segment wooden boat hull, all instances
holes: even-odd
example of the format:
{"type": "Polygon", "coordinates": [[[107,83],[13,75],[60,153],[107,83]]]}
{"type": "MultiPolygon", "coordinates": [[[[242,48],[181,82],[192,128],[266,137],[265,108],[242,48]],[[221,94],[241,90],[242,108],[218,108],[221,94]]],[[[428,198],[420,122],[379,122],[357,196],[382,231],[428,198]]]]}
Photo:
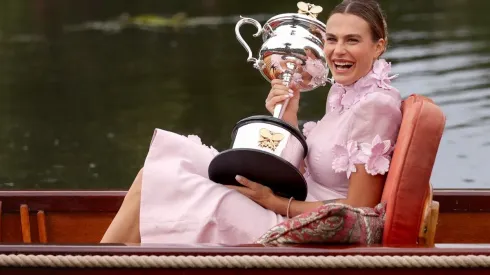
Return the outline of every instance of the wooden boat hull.
{"type": "Polygon", "coordinates": [[[1,210],[0,227],[0,270],[8,274],[64,274],[80,274],[90,268],[91,274],[159,274],[191,274],[195,273],[232,274],[251,272],[255,274],[276,273],[287,274],[306,273],[357,274],[361,268],[365,274],[410,274],[414,273],[475,274],[485,272],[490,263],[490,191],[461,191],[439,190],[434,192],[434,200],[440,202],[440,210],[435,247],[395,247],[373,246],[369,247],[309,246],[289,246],[263,247],[259,245],[228,246],[210,245],[137,245],[129,244],[105,245],[97,244],[123,201],[126,191],[0,191],[1,210]],[[305,261],[312,261],[310,266],[291,266],[305,261]],[[273,262],[274,256],[282,256],[283,262],[279,264],[273,262]],[[74,258],[68,255],[75,255],[86,262],[73,263],[74,258]],[[119,258],[123,255],[132,255],[131,260],[119,258]],[[96,256],[108,257],[106,262],[100,262],[101,258],[96,256]],[[144,267],[140,264],[148,263],[148,259],[155,261],[144,267]],[[250,259],[245,255],[252,255],[257,258],[250,259]],[[134,263],[133,267],[121,263],[134,263]],[[232,262],[223,264],[225,258],[232,262]],[[470,265],[471,269],[459,269],[470,265]],[[394,256],[406,256],[400,259],[394,256]],[[249,259],[245,265],[243,259],[249,259]],[[423,263],[414,266],[415,262],[423,263]]]}
{"type": "MultiPolygon", "coordinates": [[[[0,191],[1,212],[0,227],[0,243],[23,243],[20,213],[21,205],[26,205],[29,211],[30,235],[31,241],[25,243],[40,243],[39,236],[38,213],[44,213],[47,242],[60,244],[93,243],[98,243],[123,201],[126,191],[0,191]]],[[[436,236],[436,243],[490,243],[490,191],[467,191],[435,190],[433,199],[441,204],[436,236]]]]}

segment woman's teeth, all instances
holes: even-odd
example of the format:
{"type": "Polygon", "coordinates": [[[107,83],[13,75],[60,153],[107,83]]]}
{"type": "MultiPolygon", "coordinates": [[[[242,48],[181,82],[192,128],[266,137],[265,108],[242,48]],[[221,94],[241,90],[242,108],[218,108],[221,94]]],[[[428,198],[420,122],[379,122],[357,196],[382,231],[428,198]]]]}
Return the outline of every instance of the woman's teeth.
{"type": "Polygon", "coordinates": [[[342,71],[344,71],[350,69],[353,65],[355,63],[349,62],[335,62],[334,64],[337,70],[342,71]]]}

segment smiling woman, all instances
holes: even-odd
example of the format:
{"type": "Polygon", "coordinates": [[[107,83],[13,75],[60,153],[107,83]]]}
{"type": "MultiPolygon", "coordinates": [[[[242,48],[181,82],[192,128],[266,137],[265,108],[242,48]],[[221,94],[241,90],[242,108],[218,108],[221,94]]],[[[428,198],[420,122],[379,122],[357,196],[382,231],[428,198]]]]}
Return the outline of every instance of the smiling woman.
{"type": "MultiPolygon", "coordinates": [[[[156,130],[142,173],[138,175],[121,208],[101,242],[208,243],[237,244],[254,242],[270,228],[288,218],[317,209],[331,202],[341,203],[354,207],[376,207],[379,203],[401,121],[401,97],[398,91],[390,85],[390,64],[377,58],[384,52],[386,43],[384,18],[376,1],[343,1],[333,12],[327,21],[326,29],[329,34],[325,49],[335,82],[331,89],[327,104],[327,112],[319,122],[306,124],[303,132],[307,138],[309,152],[304,161],[304,176],[308,185],[308,194],[305,202],[276,195],[269,188],[238,175],[236,179],[243,186],[229,187],[212,182],[208,177],[206,168],[217,152],[200,143],[200,139],[190,139],[171,132],[156,130]]],[[[282,117],[286,122],[296,127],[298,123],[297,115],[300,93],[294,86],[288,87],[274,80],[265,107],[272,112],[275,104],[290,99],[282,117]]],[[[295,150],[294,144],[288,143],[288,150],[295,150]]]]}
{"type": "Polygon", "coordinates": [[[379,58],[386,49],[387,39],[387,26],[381,10],[375,2],[366,0],[367,1],[344,1],[333,10],[327,23],[326,30],[327,34],[325,51],[327,55],[327,62],[333,73],[335,81],[343,85],[350,85],[363,76],[372,68],[373,60],[379,58]]]}

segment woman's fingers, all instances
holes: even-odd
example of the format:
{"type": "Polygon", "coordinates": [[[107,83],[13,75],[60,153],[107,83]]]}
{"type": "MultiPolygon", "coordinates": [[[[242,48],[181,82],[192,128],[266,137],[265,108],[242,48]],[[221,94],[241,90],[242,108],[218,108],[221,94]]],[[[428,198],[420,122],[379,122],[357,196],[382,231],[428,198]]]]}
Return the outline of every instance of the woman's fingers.
{"type": "Polygon", "coordinates": [[[279,103],[283,102],[292,97],[289,95],[284,95],[282,96],[278,96],[274,97],[267,101],[266,106],[268,109],[275,108],[273,107],[279,103]]]}
{"type": "Polygon", "coordinates": [[[226,185],[228,188],[233,189],[239,192],[248,197],[252,197],[254,191],[249,188],[240,186],[228,185],[226,185]]]}
{"type": "Polygon", "coordinates": [[[235,178],[239,183],[251,189],[256,189],[258,184],[257,183],[246,178],[242,176],[238,175],[235,178]]]}
{"type": "Polygon", "coordinates": [[[299,96],[296,91],[294,87],[296,86],[292,85],[289,85],[294,88],[292,88],[285,86],[283,81],[279,79],[276,79],[271,81],[272,88],[271,89],[266,99],[265,104],[266,109],[270,112],[273,113],[274,108],[276,105],[294,97],[295,99],[298,95],[298,99],[299,101],[299,96]]]}
{"type": "Polygon", "coordinates": [[[272,86],[271,92],[276,94],[276,95],[290,92],[290,89],[282,84],[276,84],[272,86]]]}
{"type": "Polygon", "coordinates": [[[273,79],[271,82],[271,84],[272,86],[278,84],[279,84],[283,85],[284,81],[280,79],[273,79]]]}
{"type": "Polygon", "coordinates": [[[290,90],[284,87],[279,86],[279,87],[274,86],[270,91],[268,95],[266,100],[270,100],[271,98],[276,96],[292,94],[290,90]]]}
{"type": "Polygon", "coordinates": [[[271,90],[271,94],[273,94],[275,96],[283,95],[287,95],[288,94],[293,95],[293,90],[292,90],[288,88],[282,87],[277,87],[279,88],[274,88],[271,90]]]}

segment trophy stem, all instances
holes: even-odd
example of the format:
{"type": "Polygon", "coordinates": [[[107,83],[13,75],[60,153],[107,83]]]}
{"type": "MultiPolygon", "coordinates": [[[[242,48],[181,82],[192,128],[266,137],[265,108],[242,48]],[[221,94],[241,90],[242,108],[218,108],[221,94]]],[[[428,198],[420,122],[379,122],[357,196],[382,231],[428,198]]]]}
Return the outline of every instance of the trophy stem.
{"type": "MultiPolygon", "coordinates": [[[[286,64],[287,69],[285,71],[282,75],[281,77],[285,86],[289,87],[290,83],[295,72],[297,67],[296,61],[295,59],[293,60],[289,60],[286,64]]],[[[273,117],[281,119],[287,106],[289,102],[289,98],[281,103],[276,104],[274,108],[274,110],[273,117]]]]}

